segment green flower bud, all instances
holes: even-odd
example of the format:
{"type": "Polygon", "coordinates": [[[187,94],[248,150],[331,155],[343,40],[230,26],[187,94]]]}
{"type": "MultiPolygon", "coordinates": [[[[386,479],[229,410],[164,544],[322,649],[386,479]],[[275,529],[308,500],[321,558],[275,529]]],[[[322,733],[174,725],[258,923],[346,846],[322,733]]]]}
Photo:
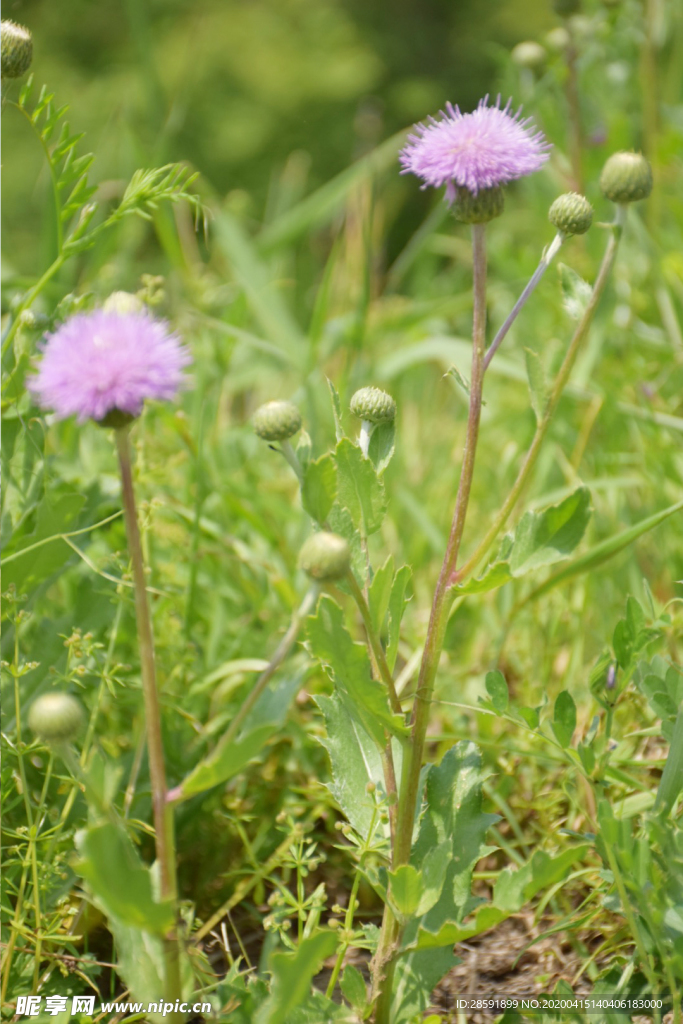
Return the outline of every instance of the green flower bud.
{"type": "Polygon", "coordinates": [[[9,20],[2,20],[0,25],[1,47],[1,70],[2,78],[18,78],[23,76],[31,65],[33,52],[32,36],[28,29],[9,20]]]}
{"type": "Polygon", "coordinates": [[[42,740],[47,743],[67,742],[73,739],[84,725],[84,714],[82,706],[78,700],[69,694],[57,692],[42,694],[33,703],[29,711],[28,720],[30,729],[42,740]]]}
{"type": "Polygon", "coordinates": [[[137,417],[131,413],[115,408],[108,411],[102,419],[92,421],[97,425],[106,429],[113,429],[118,430],[126,427],[133,423],[137,417]]]}
{"type": "Polygon", "coordinates": [[[465,187],[455,186],[455,198],[451,208],[456,220],[466,223],[485,223],[501,215],[504,208],[504,194],[501,187],[496,187],[485,189],[480,189],[476,195],[465,187]]]}
{"type": "Polygon", "coordinates": [[[570,37],[566,28],[562,26],[558,26],[548,32],[545,38],[546,45],[552,50],[559,53],[566,50],[570,42],[570,37]]]}
{"type": "Polygon", "coordinates": [[[376,387],[364,387],[355,392],[351,399],[350,406],[351,412],[362,420],[372,423],[391,421],[396,417],[396,404],[394,399],[386,392],[376,387]]]}
{"type": "Polygon", "coordinates": [[[622,204],[647,198],[651,193],[653,184],[652,169],[647,159],[641,154],[633,152],[620,152],[612,155],[605,164],[600,177],[600,185],[603,195],[613,202],[622,204]]]}
{"type": "Polygon", "coordinates": [[[562,17],[568,17],[578,12],[581,7],[581,0],[553,0],[553,7],[556,13],[562,17]]]}
{"type": "Polygon", "coordinates": [[[534,69],[542,66],[545,62],[547,55],[545,48],[536,41],[531,40],[521,42],[515,46],[511,52],[511,58],[518,66],[530,69],[534,69]]]}
{"type": "Polygon", "coordinates": [[[563,235],[576,235],[585,233],[591,226],[593,213],[593,209],[590,203],[584,196],[574,192],[561,195],[551,205],[548,216],[549,220],[563,235]]]}
{"type": "Polygon", "coordinates": [[[116,291],[109,296],[103,303],[103,311],[123,315],[143,312],[146,308],[143,302],[137,295],[124,291],[116,291]]]}
{"type": "Polygon", "coordinates": [[[302,425],[302,418],[299,410],[294,404],[288,401],[279,401],[275,400],[262,405],[253,416],[252,424],[257,435],[267,441],[283,441],[288,439],[298,432],[302,425]]]}
{"type": "Polygon", "coordinates": [[[322,531],[312,535],[304,544],[300,553],[300,565],[309,577],[320,582],[330,582],[341,579],[349,571],[351,555],[349,546],[346,540],[340,536],[329,532],[322,531]]]}

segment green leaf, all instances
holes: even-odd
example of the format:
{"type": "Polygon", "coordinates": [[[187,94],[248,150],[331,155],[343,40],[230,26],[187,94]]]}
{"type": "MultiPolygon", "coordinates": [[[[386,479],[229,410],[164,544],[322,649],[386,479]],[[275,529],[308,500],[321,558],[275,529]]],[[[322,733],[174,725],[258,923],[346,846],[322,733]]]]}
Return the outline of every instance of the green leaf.
{"type": "Polygon", "coordinates": [[[542,419],[547,401],[547,388],[543,366],[538,354],[529,348],[525,348],[525,359],[532,407],[538,422],[542,419]]]}
{"type": "Polygon", "coordinates": [[[515,533],[515,537],[509,559],[510,571],[514,577],[519,577],[534,569],[550,565],[569,556],[581,541],[591,514],[590,493],[587,487],[580,487],[557,505],[551,506],[539,513],[529,511],[523,516],[515,533]]]}
{"type": "Polygon", "coordinates": [[[74,868],[88,883],[107,915],[112,915],[125,924],[162,935],[174,925],[174,910],[171,901],[158,902],[154,899],[150,870],[142,864],[131,841],[125,832],[111,822],[102,824],[89,827],[76,833],[75,842],[79,858],[74,868]]]}
{"type": "Polygon", "coordinates": [[[336,441],[338,442],[345,436],[342,421],[342,414],[340,398],[335,386],[331,380],[327,377],[327,382],[331,397],[333,413],[335,424],[336,441]]]}
{"type": "Polygon", "coordinates": [[[563,748],[569,747],[576,727],[577,716],[575,703],[570,693],[564,689],[558,696],[555,703],[552,724],[553,731],[558,741],[563,748]]]}
{"type": "Polygon", "coordinates": [[[619,664],[623,669],[627,669],[633,660],[654,636],[647,628],[645,614],[638,601],[630,595],[627,600],[626,618],[618,622],[615,628],[613,636],[613,647],[619,664]]]}
{"type": "MultiPolygon", "coordinates": [[[[376,742],[357,720],[347,712],[339,695],[335,693],[332,697],[320,695],[315,698],[325,720],[326,738],[321,740],[330,758],[332,773],[332,783],[327,785],[335,800],[356,832],[364,838],[368,836],[373,816],[374,801],[366,791],[367,784],[371,782],[382,792],[386,792],[381,755],[376,742]]],[[[396,772],[400,772],[401,756],[400,744],[394,740],[394,755],[396,772]]]]}
{"type": "Polygon", "coordinates": [[[365,982],[359,970],[353,964],[347,964],[344,969],[340,982],[340,986],[343,996],[351,1006],[362,1014],[367,1005],[368,999],[367,991],[365,982]]]}
{"type": "Polygon", "coordinates": [[[387,873],[390,881],[389,892],[389,902],[397,915],[404,918],[411,917],[417,910],[422,894],[422,874],[411,864],[406,864],[398,867],[396,871],[387,873]]]}
{"type": "Polygon", "coordinates": [[[475,578],[452,589],[455,596],[485,592],[501,586],[532,571],[551,565],[568,557],[582,539],[591,514],[589,489],[581,486],[562,501],[539,512],[529,511],[524,514],[513,536],[508,535],[503,541],[497,560],[489,565],[481,577],[475,578]]]}
{"type": "Polygon", "coordinates": [[[504,676],[500,671],[496,670],[487,673],[485,681],[485,685],[494,709],[497,713],[502,714],[507,711],[509,700],[508,686],[504,676]]]}
{"type": "Polygon", "coordinates": [[[220,784],[231,778],[260,753],[266,743],[276,730],[278,723],[268,723],[255,728],[228,744],[219,743],[213,751],[199,762],[181,784],[176,798],[182,800],[220,784]]]}
{"type": "Polygon", "coordinates": [[[388,634],[386,654],[387,661],[390,671],[394,670],[397,655],[400,636],[400,627],[405,608],[409,600],[405,595],[412,576],[412,569],[405,564],[397,572],[393,584],[389,601],[388,616],[388,634]]]}
{"type": "Polygon", "coordinates": [[[407,728],[402,718],[391,712],[387,694],[382,684],[372,678],[371,666],[365,646],[352,640],[345,626],[343,613],[339,605],[328,596],[322,595],[316,614],[309,617],[307,623],[307,635],[312,652],[328,670],[349,715],[358,720],[382,750],[385,745],[385,729],[397,736],[406,734],[407,728]]]}
{"type": "Polygon", "coordinates": [[[378,530],[386,512],[386,504],[383,484],[379,479],[370,461],[364,457],[360,449],[347,438],[342,438],[337,445],[335,455],[338,471],[338,499],[340,504],[348,510],[356,527],[367,537],[378,530]]]}
{"type": "Polygon", "coordinates": [[[558,263],[564,308],[571,319],[579,320],[583,314],[591,297],[592,291],[591,286],[572,269],[563,263],[558,263]]]}
{"type": "Polygon", "coordinates": [[[13,584],[20,590],[35,586],[63,568],[74,555],[73,549],[61,538],[61,534],[68,532],[73,528],[86,500],[84,496],[69,490],[62,494],[54,487],[49,494],[44,495],[36,511],[36,525],[32,533],[21,537],[14,549],[11,542],[6,547],[3,562],[3,590],[13,584]]]}
{"type": "Polygon", "coordinates": [[[313,977],[317,974],[324,960],[335,952],[338,941],[336,934],[330,931],[322,931],[301,941],[294,952],[276,953],[271,956],[269,965],[272,976],[271,993],[256,1015],[255,1024],[287,1024],[293,1011],[303,1003],[309,995],[313,977]]]}
{"type": "Polygon", "coordinates": [[[324,524],[335,500],[337,492],[337,471],[335,461],[331,454],[325,454],[316,460],[309,463],[306,469],[301,493],[303,506],[307,513],[320,525],[324,524]]]}
{"type": "Polygon", "coordinates": [[[453,856],[452,841],[449,837],[428,852],[424,859],[420,873],[422,882],[420,899],[416,911],[416,915],[424,915],[438,902],[444,887],[448,867],[453,856]]]}
{"type": "Polygon", "coordinates": [[[370,436],[368,451],[368,456],[378,476],[383,474],[390,462],[395,450],[395,421],[381,422],[374,427],[370,436]]]}
{"type": "MultiPolygon", "coordinates": [[[[364,554],[360,535],[354,524],[348,509],[342,507],[336,502],[329,513],[327,522],[330,530],[346,539],[351,550],[351,566],[359,585],[364,586],[367,572],[367,562],[364,554]]],[[[345,581],[339,581],[337,585],[344,591],[349,592],[345,581]]]]}
{"type": "Polygon", "coordinates": [[[368,601],[373,628],[377,634],[381,634],[388,609],[394,578],[394,561],[393,556],[389,556],[385,563],[374,575],[368,594],[368,601]]]}

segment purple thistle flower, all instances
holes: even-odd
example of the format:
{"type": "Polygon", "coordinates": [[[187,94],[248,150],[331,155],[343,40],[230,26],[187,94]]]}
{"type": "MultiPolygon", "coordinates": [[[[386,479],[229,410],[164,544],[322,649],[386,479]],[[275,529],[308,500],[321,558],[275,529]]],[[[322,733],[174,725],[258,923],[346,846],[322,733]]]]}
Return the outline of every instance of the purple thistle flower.
{"type": "Polygon", "coordinates": [[[447,185],[446,199],[450,204],[456,198],[456,186],[465,187],[475,196],[480,189],[494,188],[538,170],[548,158],[550,145],[540,131],[534,131],[530,118],[520,120],[521,107],[514,115],[510,113],[511,99],[502,110],[499,96],[494,106],[487,106],[487,95],[472,113],[462,114],[458,107],[448,103],[440,121],[430,117],[427,126],[421,123],[415,126],[417,134],[411,134],[399,157],[403,168],[402,173],[413,173],[424,180],[423,188],[447,185]]]}
{"type": "Polygon", "coordinates": [[[27,386],[39,405],[51,409],[61,419],[75,414],[81,423],[90,418],[100,421],[116,410],[135,417],[140,415],[145,399],[172,399],[183,382],[183,369],[190,361],[190,353],[164,323],[156,321],[146,312],[123,314],[100,310],[74,316],[44,340],[42,359],[27,386]]]}

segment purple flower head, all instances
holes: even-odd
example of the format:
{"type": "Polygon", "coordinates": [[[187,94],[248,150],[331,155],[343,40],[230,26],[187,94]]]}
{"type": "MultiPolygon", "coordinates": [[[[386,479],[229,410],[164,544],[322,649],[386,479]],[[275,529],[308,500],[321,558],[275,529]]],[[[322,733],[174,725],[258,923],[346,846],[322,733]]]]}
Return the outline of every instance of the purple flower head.
{"type": "Polygon", "coordinates": [[[482,189],[494,188],[538,170],[548,158],[550,146],[540,131],[535,131],[529,119],[520,119],[521,107],[514,115],[510,113],[511,99],[502,110],[499,96],[494,107],[487,105],[488,95],[472,113],[462,114],[458,107],[448,103],[440,121],[430,117],[428,125],[418,124],[400,155],[403,173],[413,173],[424,180],[423,188],[447,186],[446,198],[449,203],[455,199],[455,186],[465,187],[475,195],[482,189]]]}
{"type": "Polygon", "coordinates": [[[61,419],[75,414],[80,423],[90,418],[99,421],[115,411],[138,417],[146,399],[172,399],[183,382],[183,369],[190,361],[190,354],[164,323],[155,320],[145,312],[122,314],[100,310],[74,316],[44,340],[42,359],[28,386],[37,403],[52,410],[61,419]]]}

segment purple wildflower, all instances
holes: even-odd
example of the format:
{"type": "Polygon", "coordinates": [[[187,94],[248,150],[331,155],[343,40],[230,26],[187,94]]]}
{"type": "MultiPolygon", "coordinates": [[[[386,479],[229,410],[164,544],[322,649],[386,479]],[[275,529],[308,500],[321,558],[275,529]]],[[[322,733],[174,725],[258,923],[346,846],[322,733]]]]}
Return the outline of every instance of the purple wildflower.
{"type": "Polygon", "coordinates": [[[29,382],[29,389],[40,406],[53,409],[59,419],[75,414],[81,423],[90,418],[100,421],[114,410],[136,417],[141,413],[145,399],[172,399],[183,382],[183,368],[191,361],[189,352],[162,322],[156,321],[145,312],[121,314],[99,310],[74,316],[45,339],[42,359],[35,374],[29,382]]]}
{"type": "Polygon", "coordinates": [[[424,180],[423,188],[447,185],[446,198],[449,203],[455,199],[455,186],[464,187],[476,195],[480,189],[494,188],[538,170],[548,158],[550,146],[540,131],[534,131],[530,118],[520,120],[521,107],[514,115],[510,113],[511,99],[502,110],[499,96],[494,107],[487,105],[488,95],[472,113],[462,114],[458,107],[448,102],[439,122],[430,116],[428,125],[420,124],[415,126],[417,134],[410,134],[408,143],[399,154],[404,173],[413,173],[424,180]]]}

